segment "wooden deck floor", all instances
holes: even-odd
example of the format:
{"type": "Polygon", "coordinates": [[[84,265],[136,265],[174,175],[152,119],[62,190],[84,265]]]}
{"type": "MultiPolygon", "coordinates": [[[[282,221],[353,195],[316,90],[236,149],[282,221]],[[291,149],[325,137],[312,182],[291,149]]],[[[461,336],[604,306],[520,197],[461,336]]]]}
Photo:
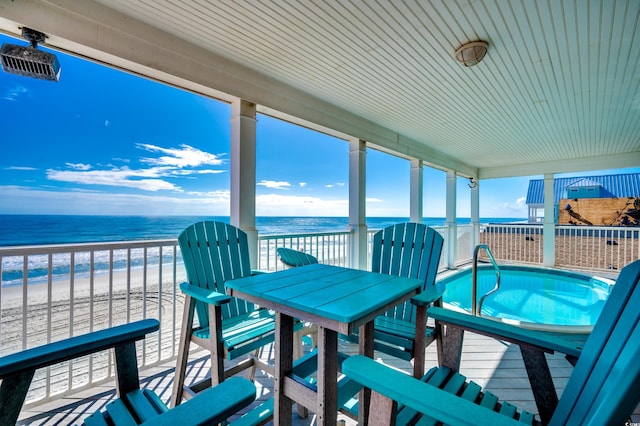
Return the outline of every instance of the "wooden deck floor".
{"type": "MultiPolygon", "coordinates": [[[[461,373],[479,384],[484,388],[528,411],[537,412],[519,350],[516,346],[468,333],[465,336],[461,373]]],[[[24,409],[18,424],[41,425],[80,424],[84,418],[97,410],[103,409],[106,404],[115,398],[114,384],[112,382],[60,398],[37,406],[24,409]]],[[[165,364],[141,371],[141,379],[144,387],[152,389],[165,401],[169,400],[173,382],[173,361],[165,364]]],[[[559,354],[547,356],[557,390],[561,394],[572,371],[571,365],[559,354]]],[[[204,352],[199,352],[190,364],[189,377],[194,380],[206,375],[208,366],[207,359],[204,352]]],[[[258,373],[256,379],[258,390],[258,401],[267,400],[272,394],[272,381],[268,376],[258,373]]],[[[409,363],[377,353],[375,358],[384,363],[409,372],[412,368],[409,363]]],[[[294,425],[315,425],[315,418],[312,412],[307,419],[301,419],[294,413],[294,425]]],[[[436,365],[435,344],[427,349],[427,366],[436,365]]],[[[357,346],[341,341],[340,350],[348,354],[357,352],[357,346]]],[[[271,347],[263,349],[262,358],[271,359],[271,347]]],[[[344,418],[347,425],[356,423],[347,418],[344,418]]],[[[640,417],[634,416],[633,420],[640,421],[640,417]]],[[[635,414],[640,414],[638,409],[635,414]]]]}

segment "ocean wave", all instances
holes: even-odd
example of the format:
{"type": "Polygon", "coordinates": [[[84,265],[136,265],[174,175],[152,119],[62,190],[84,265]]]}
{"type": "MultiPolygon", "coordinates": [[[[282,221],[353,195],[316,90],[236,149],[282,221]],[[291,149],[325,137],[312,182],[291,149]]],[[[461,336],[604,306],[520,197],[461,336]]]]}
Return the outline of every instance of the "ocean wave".
{"type": "MultiPolygon", "coordinates": [[[[73,273],[76,278],[89,277],[92,270],[94,274],[105,274],[112,270],[116,272],[142,268],[145,264],[150,267],[157,267],[160,263],[160,249],[156,247],[146,249],[146,255],[144,249],[127,249],[108,251],[83,252],[56,254],[51,255],[51,263],[48,255],[31,255],[27,259],[28,282],[34,284],[46,282],[50,273],[53,280],[68,278],[71,274],[73,263],[73,273]]],[[[8,256],[2,258],[2,282],[3,286],[21,285],[24,280],[25,259],[21,256],[8,256]]],[[[168,254],[163,253],[162,264],[169,264],[173,262],[173,253],[168,254]]]]}

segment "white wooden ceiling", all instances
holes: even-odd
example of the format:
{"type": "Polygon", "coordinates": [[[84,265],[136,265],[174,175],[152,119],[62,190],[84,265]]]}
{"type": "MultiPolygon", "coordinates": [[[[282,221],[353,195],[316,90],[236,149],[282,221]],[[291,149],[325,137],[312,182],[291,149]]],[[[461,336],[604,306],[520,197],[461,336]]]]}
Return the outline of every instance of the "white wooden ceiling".
{"type": "Polygon", "coordinates": [[[482,178],[640,166],[640,0],[481,0],[274,1],[84,0],[18,1],[0,0],[1,29],[12,31],[11,23],[30,25],[52,36],[48,43],[178,84],[166,75],[175,76],[224,93],[259,103],[264,111],[307,124],[312,122],[343,134],[363,138],[379,147],[482,178]],[[453,52],[462,43],[478,39],[489,42],[489,53],[479,65],[467,69],[454,61],[453,52]],[[148,72],[154,68],[163,74],[148,72]]]}

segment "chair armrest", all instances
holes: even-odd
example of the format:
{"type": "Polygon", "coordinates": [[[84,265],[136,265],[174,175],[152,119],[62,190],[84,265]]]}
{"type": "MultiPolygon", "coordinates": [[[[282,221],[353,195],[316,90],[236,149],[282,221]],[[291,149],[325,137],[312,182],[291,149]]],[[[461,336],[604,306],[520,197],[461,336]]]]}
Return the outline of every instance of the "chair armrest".
{"type": "MultiPolygon", "coordinates": [[[[416,379],[400,371],[392,369],[365,356],[358,355],[349,357],[342,365],[342,372],[348,377],[366,387],[388,398],[444,423],[453,425],[468,424],[507,425],[514,425],[519,424],[517,421],[468,401],[416,379]]],[[[376,411],[379,407],[375,404],[371,404],[370,411],[370,418],[376,417],[376,411]]]]}
{"type": "Polygon", "coordinates": [[[226,419],[253,402],[256,397],[256,387],[246,379],[238,377],[232,377],[217,385],[196,394],[194,398],[188,400],[146,423],[142,424],[159,426],[216,424],[223,423],[226,419]]]}
{"type": "Polygon", "coordinates": [[[411,301],[413,305],[420,306],[430,306],[444,295],[445,288],[438,288],[438,286],[431,286],[412,298],[411,301]]]}
{"type": "Polygon", "coordinates": [[[144,320],[82,335],[12,354],[0,358],[0,378],[11,376],[27,371],[37,369],[79,357],[143,339],[146,334],[159,330],[159,322],[153,318],[144,320]]]}
{"type": "Polygon", "coordinates": [[[581,353],[581,348],[574,343],[556,336],[554,336],[542,331],[526,329],[499,321],[480,317],[475,317],[471,315],[447,309],[436,307],[428,309],[428,316],[443,323],[470,331],[474,333],[480,334],[521,345],[533,346],[548,352],[556,351],[574,357],[579,357],[581,353]]]}
{"type": "Polygon", "coordinates": [[[207,304],[216,305],[220,305],[225,304],[230,302],[231,298],[230,296],[214,291],[209,290],[205,289],[186,283],[182,283],[180,286],[181,291],[186,294],[199,301],[207,304]]]}
{"type": "Polygon", "coordinates": [[[251,275],[258,275],[270,273],[269,271],[259,270],[253,270],[252,268],[251,273],[251,275]]]}

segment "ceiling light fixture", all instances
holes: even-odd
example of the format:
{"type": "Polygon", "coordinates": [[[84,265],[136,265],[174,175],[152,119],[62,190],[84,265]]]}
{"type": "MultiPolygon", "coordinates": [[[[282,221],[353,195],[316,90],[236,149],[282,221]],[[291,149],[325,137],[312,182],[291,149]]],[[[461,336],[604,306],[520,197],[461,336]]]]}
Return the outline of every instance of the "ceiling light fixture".
{"type": "Polygon", "coordinates": [[[455,58],[466,67],[470,67],[475,65],[479,63],[485,56],[487,52],[488,47],[488,43],[481,40],[477,40],[464,44],[458,48],[455,52],[455,58]]]}
{"type": "Polygon", "coordinates": [[[478,181],[472,177],[470,177],[469,180],[468,184],[469,188],[473,189],[477,187],[478,185],[478,181]]]}
{"type": "Polygon", "coordinates": [[[0,50],[0,61],[2,65],[2,69],[6,72],[29,77],[53,81],[58,81],[60,74],[60,64],[57,58],[54,54],[42,51],[37,49],[37,44],[43,42],[46,37],[44,33],[24,27],[22,29],[22,36],[30,42],[30,47],[10,44],[3,44],[0,50]]]}

